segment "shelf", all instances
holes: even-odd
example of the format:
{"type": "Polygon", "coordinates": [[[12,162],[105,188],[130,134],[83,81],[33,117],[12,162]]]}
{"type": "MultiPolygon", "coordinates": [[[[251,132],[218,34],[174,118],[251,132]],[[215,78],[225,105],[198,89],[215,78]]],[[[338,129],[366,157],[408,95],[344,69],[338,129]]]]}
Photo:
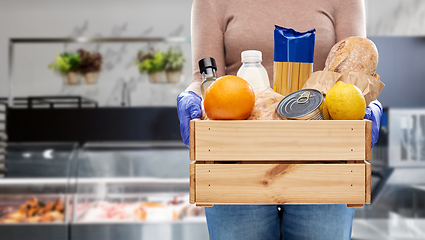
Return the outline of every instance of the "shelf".
{"type": "Polygon", "coordinates": [[[185,185],[189,184],[189,179],[173,178],[168,179],[160,178],[131,177],[121,178],[80,178],[76,179],[60,178],[29,178],[11,179],[5,178],[0,181],[0,188],[4,186],[17,186],[40,185],[65,185],[71,182],[77,181],[79,185],[80,184],[97,184],[112,185],[121,184],[125,185],[132,184],[181,184],[185,185]]]}
{"type": "Polygon", "coordinates": [[[94,38],[80,37],[78,38],[12,38],[9,40],[11,44],[22,43],[124,43],[122,42],[128,43],[151,42],[190,42],[190,37],[173,37],[169,38],[155,37],[134,37],[112,38],[94,38]]]}

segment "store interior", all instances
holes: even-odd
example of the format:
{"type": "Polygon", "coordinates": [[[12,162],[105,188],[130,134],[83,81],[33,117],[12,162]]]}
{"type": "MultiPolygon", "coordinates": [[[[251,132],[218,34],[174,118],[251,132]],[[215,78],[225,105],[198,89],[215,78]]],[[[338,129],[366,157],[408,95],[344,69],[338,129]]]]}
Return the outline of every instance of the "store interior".
{"type": "MultiPolygon", "coordinates": [[[[181,139],[176,107],[176,97],[191,83],[192,69],[190,32],[191,1],[187,0],[61,1],[45,0],[0,1],[0,123],[0,240],[17,240],[162,239],[166,240],[209,239],[204,209],[189,203],[189,151],[181,139]],[[90,53],[94,63],[101,56],[101,65],[89,65],[97,69],[92,76],[82,72],[73,76],[55,71],[62,52],[74,53],[80,50],[90,53]],[[148,54],[158,52],[177,56],[177,71],[162,71],[155,75],[143,69],[143,59],[148,54]],[[33,210],[32,219],[22,216],[33,210]]],[[[372,178],[371,203],[355,209],[351,239],[362,240],[410,240],[425,239],[425,95],[423,91],[425,87],[425,2],[412,0],[365,0],[367,35],[377,46],[379,53],[378,73],[385,86],[378,99],[384,108],[378,141],[371,151],[372,178]]]]}

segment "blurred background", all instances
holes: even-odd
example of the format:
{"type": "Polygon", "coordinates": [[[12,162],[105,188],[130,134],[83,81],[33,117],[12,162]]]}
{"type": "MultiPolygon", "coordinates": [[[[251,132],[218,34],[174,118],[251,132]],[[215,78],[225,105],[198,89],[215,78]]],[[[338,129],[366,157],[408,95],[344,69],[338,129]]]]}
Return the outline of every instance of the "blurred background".
{"type": "MultiPolygon", "coordinates": [[[[74,1],[32,0],[9,1],[0,0],[0,239],[14,240],[39,239],[209,239],[203,209],[188,204],[189,180],[189,151],[181,141],[176,110],[176,97],[191,81],[190,13],[192,0],[106,0],[74,1]],[[72,64],[78,50],[85,65],[78,67],[72,64]],[[166,61],[162,68],[155,65],[155,61],[166,61]],[[26,218],[30,211],[33,218],[26,218]]],[[[377,72],[386,85],[379,98],[384,108],[379,140],[372,150],[372,204],[356,209],[352,239],[425,239],[425,63],[425,2],[421,0],[366,0],[367,34],[377,45],[380,57],[377,72]]]]}

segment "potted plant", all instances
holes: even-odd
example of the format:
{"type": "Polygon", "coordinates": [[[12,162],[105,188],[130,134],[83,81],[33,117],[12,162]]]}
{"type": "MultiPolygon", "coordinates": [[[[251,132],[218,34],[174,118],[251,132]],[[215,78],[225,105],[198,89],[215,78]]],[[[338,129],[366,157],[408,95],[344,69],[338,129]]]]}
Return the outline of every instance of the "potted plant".
{"type": "Polygon", "coordinates": [[[57,53],[55,62],[49,65],[49,69],[53,69],[63,75],[65,80],[68,84],[73,85],[79,84],[80,79],[80,75],[77,71],[78,66],[80,62],[80,55],[78,54],[72,54],[65,52],[64,53],[58,54],[57,53]]]}
{"type": "Polygon", "coordinates": [[[157,50],[156,51],[152,50],[148,53],[144,53],[143,51],[139,51],[138,56],[136,62],[135,62],[138,67],[139,71],[142,73],[148,73],[151,82],[157,83],[161,81],[162,75],[164,70],[165,62],[165,54],[163,51],[157,50]]]}
{"type": "Polygon", "coordinates": [[[102,60],[102,55],[98,52],[93,52],[91,53],[82,49],[81,48],[78,52],[78,53],[80,57],[80,62],[78,66],[78,71],[84,76],[86,84],[95,84],[97,81],[101,70],[102,60]]]}
{"type": "Polygon", "coordinates": [[[166,54],[165,61],[165,69],[167,80],[170,83],[175,83],[179,82],[184,64],[185,60],[182,52],[177,50],[174,50],[171,46],[166,54]]]}

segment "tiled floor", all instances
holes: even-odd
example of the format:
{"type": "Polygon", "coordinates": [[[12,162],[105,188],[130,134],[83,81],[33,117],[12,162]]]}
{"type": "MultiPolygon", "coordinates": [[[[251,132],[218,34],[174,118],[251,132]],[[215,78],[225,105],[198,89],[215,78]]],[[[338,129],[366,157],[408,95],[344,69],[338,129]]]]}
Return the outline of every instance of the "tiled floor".
{"type": "Polygon", "coordinates": [[[356,214],[353,223],[353,231],[352,240],[359,240],[414,240],[425,239],[425,218],[406,218],[398,214],[381,210],[370,205],[356,210],[356,214]]]}

